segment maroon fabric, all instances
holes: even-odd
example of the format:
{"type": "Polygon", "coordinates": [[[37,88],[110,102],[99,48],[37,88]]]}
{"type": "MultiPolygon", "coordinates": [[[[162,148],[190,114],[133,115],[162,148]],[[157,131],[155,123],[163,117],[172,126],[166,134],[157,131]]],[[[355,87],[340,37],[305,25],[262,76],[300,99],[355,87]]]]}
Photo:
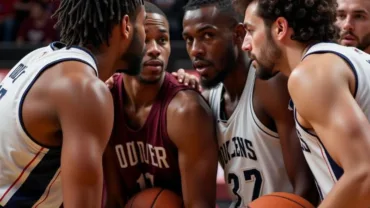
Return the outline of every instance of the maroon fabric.
{"type": "Polygon", "coordinates": [[[123,104],[125,99],[123,95],[125,94],[122,80],[124,75],[115,75],[115,84],[112,90],[114,101],[115,114],[113,130],[109,144],[115,151],[115,164],[120,168],[120,172],[123,183],[122,191],[128,199],[145,187],[150,187],[151,179],[155,187],[162,187],[173,191],[181,195],[181,179],[178,161],[178,152],[177,148],[170,139],[167,132],[167,115],[167,109],[168,105],[176,94],[180,91],[189,89],[188,87],[179,84],[170,74],[166,73],[165,79],[158,95],[153,104],[145,124],[138,130],[134,130],[128,127],[126,122],[123,104]]]}

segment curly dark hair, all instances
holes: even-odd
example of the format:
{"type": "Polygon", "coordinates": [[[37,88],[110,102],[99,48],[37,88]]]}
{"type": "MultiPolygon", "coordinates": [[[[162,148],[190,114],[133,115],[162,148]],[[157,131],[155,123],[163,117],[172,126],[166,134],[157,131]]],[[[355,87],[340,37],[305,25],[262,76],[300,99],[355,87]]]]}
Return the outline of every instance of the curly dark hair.
{"type": "Polygon", "coordinates": [[[123,16],[127,14],[134,21],[136,17],[137,8],[144,4],[143,0],[61,0],[60,6],[52,17],[56,17],[57,21],[55,27],[60,29],[61,41],[66,44],[67,48],[73,45],[81,45],[85,46],[89,44],[97,48],[104,42],[109,46],[109,39],[113,26],[121,22],[123,16]]]}
{"type": "Polygon", "coordinates": [[[259,16],[264,19],[264,23],[269,26],[279,17],[284,17],[294,32],[291,39],[304,43],[315,42],[325,42],[336,41],[338,37],[338,28],[333,24],[336,20],[336,11],[337,5],[336,0],[233,0],[234,7],[241,9],[245,12],[245,10],[250,3],[255,2],[259,3],[257,11],[259,16]]]}

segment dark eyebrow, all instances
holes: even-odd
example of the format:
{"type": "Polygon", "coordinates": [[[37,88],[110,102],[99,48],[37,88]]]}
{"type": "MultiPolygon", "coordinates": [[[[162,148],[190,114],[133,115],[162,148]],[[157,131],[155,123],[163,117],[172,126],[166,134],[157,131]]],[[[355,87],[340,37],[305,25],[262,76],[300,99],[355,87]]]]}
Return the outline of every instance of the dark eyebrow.
{"type": "Polygon", "coordinates": [[[354,10],[353,13],[358,14],[368,14],[368,12],[367,11],[362,9],[357,9],[359,10],[354,10]]]}
{"type": "Polygon", "coordinates": [[[205,25],[197,29],[197,33],[201,32],[208,29],[217,29],[217,28],[211,25],[205,25]]]}
{"type": "MultiPolygon", "coordinates": [[[[196,29],[198,30],[195,32],[199,33],[205,30],[210,29],[216,29],[218,28],[212,25],[207,24],[207,25],[202,26],[196,29]]],[[[188,36],[188,33],[187,32],[183,32],[182,35],[184,37],[188,36]]]]}
{"type": "Polygon", "coordinates": [[[167,33],[169,31],[167,29],[163,28],[159,28],[159,32],[163,33],[167,33]]]}
{"type": "MultiPolygon", "coordinates": [[[[362,9],[357,9],[353,11],[350,11],[350,13],[359,14],[368,14],[368,12],[366,10],[362,9]]],[[[336,13],[346,13],[346,11],[342,9],[340,9],[336,11],[338,12],[336,13]]]]}

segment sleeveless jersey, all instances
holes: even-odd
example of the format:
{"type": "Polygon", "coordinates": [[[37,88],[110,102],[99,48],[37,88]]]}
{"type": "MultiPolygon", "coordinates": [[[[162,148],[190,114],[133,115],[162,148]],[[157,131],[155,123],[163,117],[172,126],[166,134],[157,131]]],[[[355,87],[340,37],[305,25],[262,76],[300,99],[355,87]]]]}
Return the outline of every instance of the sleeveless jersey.
{"type": "Polygon", "coordinates": [[[220,163],[224,169],[224,177],[233,200],[231,207],[242,207],[247,206],[249,202],[261,196],[275,191],[292,192],[293,188],[288,178],[283,159],[280,141],[277,133],[270,130],[259,121],[253,109],[253,95],[255,79],[255,69],[251,67],[248,73],[248,77],[242,94],[235,110],[227,121],[221,119],[220,114],[223,110],[221,106],[221,102],[223,98],[223,85],[221,84],[210,91],[209,102],[217,122],[217,131],[219,150],[220,163]]]}
{"type": "Polygon", "coordinates": [[[45,208],[54,208],[59,207],[62,203],[62,195],[60,163],[61,148],[47,148],[37,143],[29,134],[25,128],[22,118],[22,105],[27,94],[42,73],[52,66],[65,61],[79,61],[87,64],[93,68],[97,73],[95,61],[91,55],[80,48],[74,47],[67,50],[62,43],[55,42],[45,47],[40,48],[28,54],[15,65],[0,84],[0,192],[0,207],[19,208],[28,208],[32,207],[45,208]]]}
{"type": "MultiPolygon", "coordinates": [[[[319,193],[322,199],[327,195],[335,184],[343,174],[343,170],[332,158],[325,148],[320,139],[315,133],[314,131],[310,131],[301,126],[296,118],[296,123],[297,133],[300,138],[302,149],[309,166],[315,178],[319,193]]],[[[368,120],[370,119],[370,72],[370,55],[356,48],[343,46],[332,43],[320,43],[312,46],[305,54],[304,58],[311,54],[328,53],[332,53],[337,55],[343,59],[351,68],[355,76],[356,85],[354,97],[359,106],[363,111],[368,120]]]]}
{"type": "Polygon", "coordinates": [[[115,83],[112,92],[114,101],[115,117],[113,130],[109,144],[111,148],[115,150],[115,162],[120,171],[121,178],[123,182],[122,190],[127,200],[141,190],[150,187],[162,187],[173,191],[181,195],[181,179],[178,161],[178,149],[168,136],[167,129],[167,113],[167,107],[176,94],[180,91],[189,89],[188,87],[178,84],[177,80],[167,73],[157,97],[155,99],[145,123],[140,129],[134,130],[128,126],[125,116],[125,112],[123,104],[125,91],[123,83],[123,75],[115,76],[115,83]]]}

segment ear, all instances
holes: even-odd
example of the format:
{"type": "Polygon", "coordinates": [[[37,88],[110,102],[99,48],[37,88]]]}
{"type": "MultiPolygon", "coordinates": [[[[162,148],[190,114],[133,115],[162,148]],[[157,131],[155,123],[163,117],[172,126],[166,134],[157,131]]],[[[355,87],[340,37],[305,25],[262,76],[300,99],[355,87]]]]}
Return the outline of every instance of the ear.
{"type": "Polygon", "coordinates": [[[125,15],[122,20],[121,23],[121,34],[124,39],[128,39],[129,37],[129,35],[132,29],[132,27],[129,16],[127,15],[125,15]]]}
{"type": "Polygon", "coordinates": [[[276,39],[281,40],[285,38],[288,35],[289,27],[287,20],[283,17],[278,17],[275,22],[274,22],[272,27],[273,35],[274,37],[275,35],[276,39]]]}
{"type": "Polygon", "coordinates": [[[239,23],[235,26],[234,31],[234,40],[237,44],[241,44],[243,41],[246,34],[245,28],[243,23],[239,23]]]}

